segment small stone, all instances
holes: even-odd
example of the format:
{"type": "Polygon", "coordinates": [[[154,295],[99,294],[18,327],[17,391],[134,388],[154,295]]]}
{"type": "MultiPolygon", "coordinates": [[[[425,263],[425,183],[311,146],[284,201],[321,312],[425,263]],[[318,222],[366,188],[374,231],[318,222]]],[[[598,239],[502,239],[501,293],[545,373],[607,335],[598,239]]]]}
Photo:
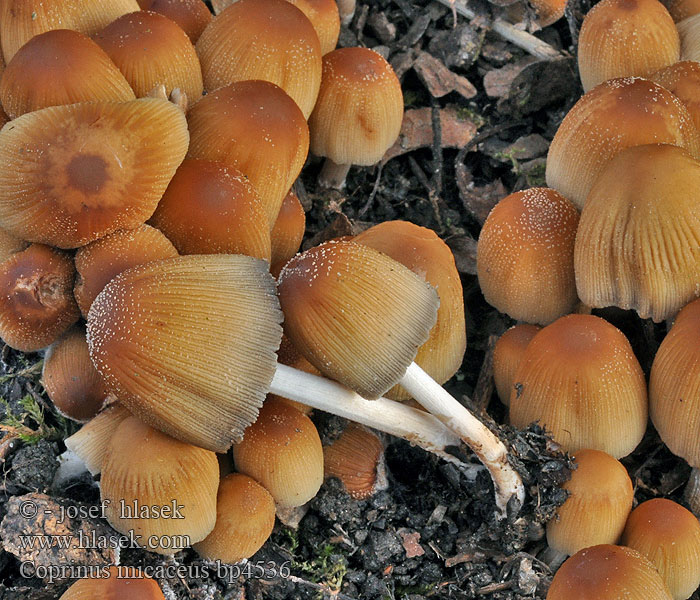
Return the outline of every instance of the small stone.
{"type": "Polygon", "coordinates": [[[477,93],[476,89],[469,80],[452,72],[439,60],[427,52],[419,51],[413,67],[419,77],[433,97],[438,98],[442,97],[451,92],[456,92],[466,99],[473,98],[477,93]]]}
{"type": "Polygon", "coordinates": [[[402,540],[402,544],[406,554],[406,558],[412,558],[424,555],[425,551],[419,542],[421,537],[419,532],[413,531],[406,528],[400,528],[397,532],[400,536],[402,540]]]}
{"type": "Polygon", "coordinates": [[[389,20],[384,12],[374,12],[368,17],[367,24],[377,37],[383,44],[388,44],[396,39],[396,26],[391,22],[389,20]]]}

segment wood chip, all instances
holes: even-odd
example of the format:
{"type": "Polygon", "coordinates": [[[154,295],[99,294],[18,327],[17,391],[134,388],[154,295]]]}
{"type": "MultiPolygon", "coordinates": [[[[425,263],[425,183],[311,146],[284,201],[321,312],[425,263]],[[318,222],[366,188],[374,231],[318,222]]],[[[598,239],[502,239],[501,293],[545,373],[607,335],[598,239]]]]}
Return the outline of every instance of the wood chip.
{"type": "Polygon", "coordinates": [[[419,542],[421,537],[419,532],[410,530],[406,528],[401,528],[396,531],[401,536],[403,547],[406,553],[406,558],[412,558],[424,555],[425,551],[419,542]]]}
{"type": "Polygon", "coordinates": [[[494,98],[506,97],[510,91],[511,85],[517,76],[530,64],[537,60],[531,57],[527,57],[515,63],[509,64],[499,69],[494,69],[487,72],[483,81],[485,90],[488,96],[494,98]]]}
{"type": "Polygon", "coordinates": [[[456,92],[466,99],[473,98],[477,93],[476,88],[464,77],[458,75],[451,71],[439,60],[427,52],[423,51],[419,51],[416,59],[413,65],[415,71],[433,97],[438,98],[442,97],[453,91],[456,92]]]}

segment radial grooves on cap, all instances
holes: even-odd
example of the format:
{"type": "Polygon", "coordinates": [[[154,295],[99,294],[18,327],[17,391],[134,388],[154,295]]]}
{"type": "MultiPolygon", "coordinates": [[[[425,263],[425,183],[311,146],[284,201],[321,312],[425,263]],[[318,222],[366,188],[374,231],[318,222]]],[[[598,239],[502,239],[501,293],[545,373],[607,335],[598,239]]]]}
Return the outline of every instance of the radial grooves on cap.
{"type": "Polygon", "coordinates": [[[340,30],[340,22],[338,6],[335,0],[286,0],[302,11],[312,24],[317,34],[320,44],[321,54],[324,55],[335,49],[337,44],[340,30]]]}
{"type": "Polygon", "coordinates": [[[128,410],[119,403],[113,403],[103,410],[71,436],[65,439],[65,445],[81,459],[92,475],[96,475],[101,472],[103,460],[112,436],[121,422],[132,415],[128,410]]]}
{"type": "Polygon", "coordinates": [[[298,8],[283,0],[238,0],[216,17],[199,38],[196,47],[201,62],[206,90],[211,91],[238,81],[253,80],[264,80],[278,85],[294,100],[307,120],[316,102],[321,79],[321,51],[318,37],[310,21],[298,8]]]}
{"type": "Polygon", "coordinates": [[[585,92],[602,82],[618,77],[636,76],[647,77],[662,67],[678,62],[680,55],[680,39],[672,18],[665,7],[657,0],[602,0],[587,13],[581,28],[578,46],[578,66],[585,92]]]}
{"type": "Polygon", "coordinates": [[[35,37],[22,47],[8,64],[0,81],[0,100],[5,111],[13,119],[25,113],[52,106],[91,101],[127,101],[135,99],[135,95],[125,78],[103,50],[93,41],[79,32],[67,30],[53,30],[35,37]]]}
{"type": "Polygon", "coordinates": [[[302,113],[291,98],[280,88],[268,82],[260,81],[245,81],[232,84],[207,95],[189,110],[187,117],[191,135],[188,157],[221,161],[238,169],[249,179],[259,194],[268,216],[269,227],[273,227],[282,202],[301,170],[308,154],[309,138],[308,127],[302,113]]]}
{"type": "Polygon", "coordinates": [[[585,448],[602,450],[617,458],[625,456],[634,450],[643,437],[647,423],[647,399],[644,375],[627,339],[619,330],[599,317],[588,315],[570,315],[559,319],[536,334],[526,349],[515,376],[515,383],[510,400],[510,420],[516,427],[524,427],[536,421],[553,433],[554,439],[570,452],[585,448]]]}
{"type": "Polygon", "coordinates": [[[193,44],[195,44],[203,31],[212,19],[212,15],[203,0],[142,0],[141,5],[143,10],[148,10],[162,14],[175,22],[188,36],[193,44]]]}
{"type": "Polygon", "coordinates": [[[540,329],[538,326],[526,324],[518,324],[506,331],[495,344],[493,356],[493,373],[495,385],[500,401],[508,407],[516,371],[527,346],[540,329]]]}
{"type": "Polygon", "coordinates": [[[265,261],[238,255],[207,255],[173,258],[129,269],[110,282],[93,303],[88,316],[88,341],[92,360],[116,397],[146,422],[180,439],[221,453],[242,437],[244,429],[255,420],[276,368],[276,353],[281,337],[281,316],[272,278],[265,261]]]}
{"type": "Polygon", "coordinates": [[[436,320],[439,301],[436,291],[408,268],[372,248],[351,242],[329,242],[294,257],[282,271],[278,280],[280,300],[285,317],[285,332],[302,354],[324,374],[350,387],[366,398],[378,398],[398,382],[414,359],[418,349],[427,340],[436,320]]]}
{"type": "Polygon", "coordinates": [[[135,13],[122,16],[103,29],[94,39],[118,67],[138,97],[146,97],[155,86],[164,85],[168,96],[176,88],[180,88],[186,95],[190,102],[195,102],[202,95],[203,89],[201,69],[195,49],[187,35],[178,25],[168,18],[155,12],[140,11],[135,13]]]}
{"type": "Polygon", "coordinates": [[[700,1],[696,0],[665,0],[664,3],[672,17],[677,24],[689,17],[696,15],[700,12],[700,1]]]}
{"type": "Polygon", "coordinates": [[[657,322],[673,316],[681,307],[700,294],[700,216],[698,212],[697,190],[700,185],[700,163],[679,147],[664,145],[647,145],[626,149],[616,156],[604,169],[592,189],[581,217],[576,239],[574,260],[578,293],[583,303],[595,307],[617,306],[624,309],[634,309],[643,318],[651,318],[657,322]]]}
{"type": "Polygon", "coordinates": [[[189,136],[183,112],[169,102],[148,98],[124,103],[98,102],[52,107],[26,114],[14,120],[12,127],[3,128],[0,133],[0,219],[7,230],[18,237],[63,248],[78,247],[119,229],[133,229],[150,217],[176,169],[186,154],[189,136]]]}
{"type": "Polygon", "coordinates": [[[165,600],[165,597],[155,581],[147,576],[138,569],[124,566],[109,566],[109,577],[84,578],[76,581],[58,600],[93,600],[97,598],[101,600],[165,600]]]}
{"type": "Polygon", "coordinates": [[[700,64],[694,61],[684,61],[662,68],[649,78],[670,91],[680,99],[688,110],[696,127],[700,129],[700,64]]]}
{"type": "Polygon", "coordinates": [[[624,148],[645,144],[666,143],[686,148],[693,157],[700,154],[700,136],[687,109],[677,97],[657,84],[641,78],[622,78],[609,81],[601,84],[583,96],[566,115],[553,139],[547,158],[546,179],[548,186],[555,189],[581,209],[593,184],[607,162],[624,148]]]}
{"type": "Polygon", "coordinates": [[[276,277],[285,264],[299,251],[305,231],[306,218],[304,209],[295,193],[291,190],[285,197],[270,235],[271,239],[271,273],[276,277]]]}
{"type": "Polygon", "coordinates": [[[689,60],[696,61],[700,60],[700,15],[695,14],[679,22],[676,26],[680,36],[681,47],[680,60],[689,60]]]}

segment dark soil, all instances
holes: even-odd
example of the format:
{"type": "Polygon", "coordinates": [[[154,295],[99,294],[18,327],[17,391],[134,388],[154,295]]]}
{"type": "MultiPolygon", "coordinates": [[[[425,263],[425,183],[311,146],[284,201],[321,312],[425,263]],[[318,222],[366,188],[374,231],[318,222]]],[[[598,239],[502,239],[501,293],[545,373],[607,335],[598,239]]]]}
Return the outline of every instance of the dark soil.
{"type": "MultiPolygon", "coordinates": [[[[566,496],[557,486],[569,477],[569,461],[536,425],[521,432],[504,425],[506,414],[493,392],[487,358],[495,338],[513,323],[484,302],[475,275],[475,247],[481,225],[493,204],[510,192],[544,183],[544,165],[548,144],[566,112],[581,94],[573,58],[576,32],[587,5],[571,3],[566,18],[536,34],[563,53],[556,61],[539,61],[487,30],[490,17],[506,12],[527,23],[532,11],[521,2],[502,9],[483,0],[469,2],[479,15],[473,26],[441,4],[404,0],[359,0],[355,20],[341,35],[341,44],[379,48],[401,76],[407,110],[424,109],[417,117],[430,134],[426,140],[405,140],[415,150],[396,156],[381,167],[352,169],[344,192],[321,192],[314,183],[321,162],[311,157],[296,188],[307,212],[307,246],[332,237],[354,233],[382,220],[405,219],[436,230],[452,247],[463,279],[469,342],[462,368],[446,387],[482,416],[511,446],[513,463],[525,481],[529,496],[521,511],[505,520],[495,519],[491,481],[475,459],[468,474],[400,441],[388,439],[385,453],[388,487],[367,500],[352,501],[336,479],[326,482],[295,530],[278,523],[270,541],[245,566],[225,571],[201,562],[191,550],[167,558],[136,549],[122,550],[121,564],[164,569],[159,581],[168,598],[217,599],[317,599],[398,600],[491,598],[495,600],[544,599],[552,573],[536,556],[546,547],[543,526],[566,496]],[[438,97],[430,74],[431,56],[459,77],[455,90],[438,97]],[[453,117],[442,120],[449,108],[453,117]]],[[[99,502],[99,489],[86,477],[52,486],[64,440],[77,427],[56,414],[39,385],[38,355],[23,355],[4,347],[0,369],[1,422],[0,441],[0,518],[15,509],[19,496],[45,493],[68,504],[90,506],[99,502]]],[[[637,503],[658,495],[678,499],[690,468],[669,452],[651,429],[638,449],[624,461],[635,485],[637,503]]],[[[0,600],[57,599],[70,583],[22,576],[20,558],[0,549],[0,600]]],[[[646,373],[666,329],[620,311],[598,311],[627,334],[646,373]]],[[[343,426],[336,419],[315,415],[322,435],[343,426]]],[[[12,530],[7,523],[0,530],[6,549],[12,530]]]]}

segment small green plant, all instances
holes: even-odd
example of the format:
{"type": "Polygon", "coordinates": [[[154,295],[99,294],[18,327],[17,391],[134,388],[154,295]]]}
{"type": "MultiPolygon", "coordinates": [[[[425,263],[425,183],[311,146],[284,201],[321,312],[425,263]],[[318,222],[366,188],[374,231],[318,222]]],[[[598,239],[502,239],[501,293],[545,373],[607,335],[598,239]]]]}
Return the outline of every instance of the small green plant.
{"type": "Polygon", "coordinates": [[[0,423],[0,429],[29,444],[37,443],[40,439],[55,440],[63,439],[70,434],[71,426],[65,418],[57,414],[52,417],[55,425],[47,423],[43,408],[32,395],[28,394],[19,400],[19,415],[4,398],[0,397],[0,404],[4,409],[5,415],[0,423]]]}

